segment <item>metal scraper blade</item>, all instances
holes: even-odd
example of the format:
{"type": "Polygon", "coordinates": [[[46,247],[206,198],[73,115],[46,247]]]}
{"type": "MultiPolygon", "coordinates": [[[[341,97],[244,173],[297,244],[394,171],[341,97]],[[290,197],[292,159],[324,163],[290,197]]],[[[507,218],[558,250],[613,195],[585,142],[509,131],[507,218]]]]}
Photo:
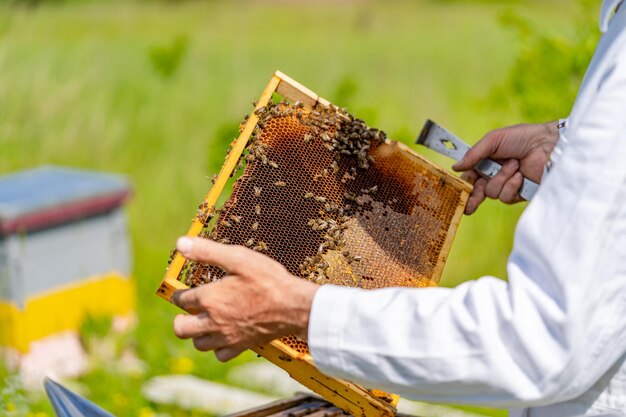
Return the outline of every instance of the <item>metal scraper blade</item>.
{"type": "Polygon", "coordinates": [[[437,152],[447,156],[457,161],[461,159],[470,148],[469,146],[453,134],[440,126],[431,120],[427,120],[416,142],[417,143],[425,146],[437,152]]]}

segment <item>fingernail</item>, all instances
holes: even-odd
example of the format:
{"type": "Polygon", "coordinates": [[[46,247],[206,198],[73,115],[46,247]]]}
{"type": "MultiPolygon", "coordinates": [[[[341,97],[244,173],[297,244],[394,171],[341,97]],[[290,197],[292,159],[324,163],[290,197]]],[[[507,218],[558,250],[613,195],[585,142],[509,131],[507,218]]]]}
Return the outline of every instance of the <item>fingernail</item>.
{"type": "Polygon", "coordinates": [[[193,241],[191,238],[187,237],[182,237],[178,239],[177,243],[177,247],[178,251],[182,253],[184,255],[188,254],[191,250],[193,245],[193,241]]]}

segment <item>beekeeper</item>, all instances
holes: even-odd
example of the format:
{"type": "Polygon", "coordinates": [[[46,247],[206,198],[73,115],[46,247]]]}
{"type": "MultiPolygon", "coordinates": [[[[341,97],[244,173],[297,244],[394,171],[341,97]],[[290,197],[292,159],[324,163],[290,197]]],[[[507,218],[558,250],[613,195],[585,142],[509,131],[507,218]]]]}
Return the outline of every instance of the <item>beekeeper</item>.
{"type": "Polygon", "coordinates": [[[472,213],[486,196],[514,203],[524,175],[542,184],[517,224],[514,248],[508,260],[508,282],[487,276],[452,288],[365,290],[328,285],[321,287],[290,275],[278,262],[245,248],[222,245],[208,240],[180,238],[177,249],[188,258],[225,267],[230,276],[214,283],[175,294],[176,303],[193,314],[177,316],[173,327],[180,338],[191,338],[199,350],[214,350],[220,360],[229,360],[250,346],[290,334],[306,337],[316,364],[324,373],[420,400],[476,404],[511,408],[511,416],[559,417],[564,416],[626,416],[626,7],[619,8],[620,1],[604,1],[600,24],[604,32],[569,117],[565,121],[536,125],[519,125],[490,132],[454,167],[475,185],[466,210],[472,213]],[[484,157],[510,159],[492,180],[480,179],[471,168],[484,157]]]}

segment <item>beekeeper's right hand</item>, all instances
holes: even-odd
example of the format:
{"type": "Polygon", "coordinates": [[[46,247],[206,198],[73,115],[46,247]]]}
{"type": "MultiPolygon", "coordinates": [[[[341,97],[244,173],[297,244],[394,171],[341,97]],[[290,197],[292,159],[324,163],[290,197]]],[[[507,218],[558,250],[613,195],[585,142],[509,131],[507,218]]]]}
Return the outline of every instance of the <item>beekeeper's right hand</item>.
{"type": "Polygon", "coordinates": [[[466,153],[463,159],[453,166],[454,170],[463,172],[462,178],[475,185],[464,211],[468,215],[474,213],[478,207],[486,198],[498,199],[507,204],[513,204],[523,200],[518,193],[525,177],[535,182],[540,183],[546,165],[559,137],[557,121],[540,124],[521,124],[490,131],[466,153]],[[490,158],[500,162],[503,166],[499,173],[492,178],[485,178],[473,169],[479,161],[486,158],[490,158]]]}

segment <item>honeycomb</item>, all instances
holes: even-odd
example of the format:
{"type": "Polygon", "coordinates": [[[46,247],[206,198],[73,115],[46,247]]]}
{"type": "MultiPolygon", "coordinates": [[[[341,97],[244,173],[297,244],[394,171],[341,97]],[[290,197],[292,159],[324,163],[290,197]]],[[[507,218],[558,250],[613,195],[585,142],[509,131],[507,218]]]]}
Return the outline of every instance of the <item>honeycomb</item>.
{"type": "MultiPolygon", "coordinates": [[[[333,284],[372,289],[391,286],[424,287],[437,285],[435,269],[445,258],[444,243],[461,198],[463,190],[387,139],[384,132],[367,127],[364,122],[333,106],[310,109],[283,101],[256,110],[260,119],[240,160],[240,169],[236,171],[232,192],[223,206],[217,210],[201,205],[197,216],[206,224],[199,236],[225,243],[250,247],[277,260],[294,275],[322,284],[333,284]]],[[[225,273],[217,267],[187,261],[182,272],[184,283],[193,287],[220,279],[225,273]]],[[[292,336],[281,340],[300,353],[308,352],[307,343],[292,336]]]]}

